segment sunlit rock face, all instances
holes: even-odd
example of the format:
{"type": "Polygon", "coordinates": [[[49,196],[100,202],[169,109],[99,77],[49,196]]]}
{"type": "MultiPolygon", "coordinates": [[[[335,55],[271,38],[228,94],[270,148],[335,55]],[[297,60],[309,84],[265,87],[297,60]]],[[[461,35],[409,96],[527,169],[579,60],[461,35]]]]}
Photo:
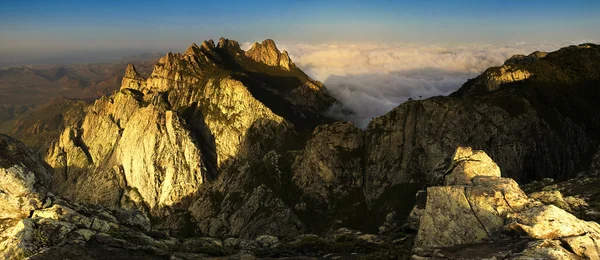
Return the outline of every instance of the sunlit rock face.
{"type": "MultiPolygon", "coordinates": [[[[311,131],[316,125],[332,121],[321,114],[335,102],[320,83],[315,82],[294,66],[286,52],[280,53],[272,41],[265,41],[264,50],[265,59],[253,60],[251,51],[247,56],[234,40],[221,39],[216,47],[213,41],[205,41],[200,46],[193,44],[182,54],[169,53],[156,63],[154,70],[148,79],[143,79],[132,65],[128,66],[119,92],[96,101],[89,109],[81,124],[68,127],[45,157],[48,162],[55,170],[53,192],[74,200],[111,206],[130,207],[142,210],[157,218],[168,216],[174,211],[183,212],[198,198],[201,187],[218,176],[221,171],[237,161],[258,160],[270,151],[290,146],[288,139],[293,139],[297,131],[311,131]],[[267,58],[275,52],[277,67],[273,69],[267,58]]],[[[255,201],[269,195],[269,191],[261,191],[255,201]]]]}
{"type": "Polygon", "coordinates": [[[123,200],[130,200],[133,192],[142,200],[134,202],[157,214],[165,207],[170,207],[181,202],[186,198],[193,196],[198,187],[208,178],[202,159],[201,152],[184,122],[174,111],[167,109],[168,105],[158,99],[142,100],[140,94],[123,90],[112,98],[104,98],[96,102],[84,120],[80,129],[70,128],[66,130],[52,152],[48,155],[47,160],[56,170],[54,187],[57,192],[70,198],[88,202],[117,205],[123,200]],[[87,192],[87,188],[97,188],[95,193],[87,192]],[[72,181],[78,183],[78,187],[71,186],[72,181]]]}
{"type": "Polygon", "coordinates": [[[538,51],[536,51],[527,56],[523,55],[514,55],[510,58],[505,61],[504,65],[517,64],[531,63],[541,59],[547,56],[548,54],[549,53],[538,51]]]}
{"type": "Polygon", "coordinates": [[[37,155],[28,148],[22,143],[5,135],[0,135],[0,219],[27,217],[32,210],[38,209],[42,206],[46,191],[50,181],[51,175],[46,165],[38,159],[37,155]]]}
{"type": "Polygon", "coordinates": [[[521,70],[514,68],[509,65],[505,65],[496,70],[492,69],[487,71],[484,74],[482,83],[485,87],[487,91],[492,91],[498,89],[501,84],[509,83],[524,80],[530,77],[531,73],[525,70],[521,70]]]}
{"type": "MultiPolygon", "coordinates": [[[[455,156],[451,160],[451,168],[452,174],[445,177],[449,186],[437,186],[427,188],[425,206],[416,206],[411,216],[418,219],[418,231],[413,249],[414,253],[422,257],[440,257],[446,259],[462,259],[456,250],[444,250],[456,246],[473,250],[471,257],[475,258],[486,257],[498,257],[505,259],[537,258],[542,259],[578,259],[579,257],[597,259],[600,240],[600,225],[582,220],[564,210],[552,205],[545,205],[539,201],[529,198],[512,179],[500,177],[493,173],[497,167],[492,160],[479,160],[476,165],[455,156]],[[464,179],[471,179],[470,183],[452,183],[447,181],[462,174],[464,179]],[[522,242],[508,235],[518,235],[530,238],[522,242]]],[[[483,151],[476,151],[474,157],[487,156],[483,151]]],[[[459,147],[454,155],[463,153],[465,148],[459,147]]]]}
{"type": "Polygon", "coordinates": [[[265,64],[269,66],[278,66],[288,71],[295,67],[290,58],[287,51],[281,52],[278,50],[274,41],[269,38],[261,43],[254,43],[250,49],[246,53],[246,55],[255,61],[265,64]]]}
{"type": "Polygon", "coordinates": [[[533,74],[527,70],[518,66],[518,64],[524,64],[528,62],[533,62],[534,60],[523,60],[516,57],[512,57],[503,65],[499,67],[494,67],[490,68],[474,79],[470,80],[470,87],[461,89],[465,96],[467,95],[479,94],[498,90],[502,84],[517,82],[525,80],[531,77],[533,74]]]}

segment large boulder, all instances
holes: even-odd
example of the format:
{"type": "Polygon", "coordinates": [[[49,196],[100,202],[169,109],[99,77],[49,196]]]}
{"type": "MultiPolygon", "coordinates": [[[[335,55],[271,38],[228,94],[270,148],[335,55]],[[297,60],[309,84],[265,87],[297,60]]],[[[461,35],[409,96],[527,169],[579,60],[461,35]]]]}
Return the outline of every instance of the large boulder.
{"type": "Polygon", "coordinates": [[[32,210],[38,209],[42,206],[51,177],[47,166],[39,157],[22,143],[5,135],[0,135],[0,219],[11,218],[19,218],[29,216],[32,210]]]}
{"type": "Polygon", "coordinates": [[[495,162],[483,151],[473,151],[473,149],[469,147],[458,147],[455,153],[452,157],[452,163],[451,167],[447,172],[444,179],[445,185],[455,185],[470,184],[474,176],[488,176],[501,177],[501,171],[495,162]]]}
{"type": "Polygon", "coordinates": [[[558,259],[583,257],[598,260],[598,249],[600,245],[600,226],[595,222],[585,221],[554,205],[545,205],[540,201],[528,197],[512,179],[498,177],[500,172],[494,162],[483,152],[459,147],[451,159],[450,175],[446,175],[446,182],[452,186],[440,186],[428,188],[425,206],[417,205],[411,214],[413,225],[418,225],[418,230],[413,249],[414,253],[422,257],[453,259],[465,259],[462,255],[470,251],[478,251],[477,257],[488,257],[493,256],[500,259],[526,259],[531,258],[558,259]],[[526,237],[533,242],[527,243],[510,239],[516,235],[526,237]],[[461,158],[472,156],[475,153],[480,159],[465,163],[461,158]],[[463,249],[449,249],[458,246],[463,249]],[[469,156],[456,156],[465,153],[469,156]],[[447,180],[451,175],[451,181],[447,180]],[[484,256],[480,252],[486,252],[484,256]]]}

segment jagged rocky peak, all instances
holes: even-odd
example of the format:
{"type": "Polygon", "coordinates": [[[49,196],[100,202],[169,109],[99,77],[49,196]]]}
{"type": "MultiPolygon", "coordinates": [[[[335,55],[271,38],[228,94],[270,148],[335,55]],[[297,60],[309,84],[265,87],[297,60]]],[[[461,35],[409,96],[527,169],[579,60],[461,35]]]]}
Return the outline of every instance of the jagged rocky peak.
{"type": "Polygon", "coordinates": [[[474,83],[471,92],[477,93],[486,92],[490,92],[499,89],[500,85],[520,81],[525,80],[531,77],[532,73],[525,69],[517,67],[514,62],[510,62],[506,64],[499,67],[493,67],[488,69],[479,76],[474,79],[474,83]]]}
{"type": "Polygon", "coordinates": [[[224,38],[220,38],[218,44],[217,43],[217,48],[223,49],[236,50],[241,50],[239,43],[237,41],[224,38]]]}
{"type": "Polygon", "coordinates": [[[547,56],[548,53],[539,51],[536,51],[526,56],[524,55],[514,55],[510,58],[505,61],[504,65],[515,64],[529,63],[534,62],[547,56]]]}
{"type": "Polygon", "coordinates": [[[138,79],[142,78],[137,71],[134,65],[129,63],[126,69],[124,77],[127,78],[134,79],[138,79]]]}
{"type": "Polygon", "coordinates": [[[139,76],[132,65],[128,67],[120,91],[109,97],[104,97],[96,101],[86,114],[82,123],[68,127],[49,151],[46,159],[56,170],[54,192],[62,196],[83,202],[145,210],[153,217],[160,218],[177,211],[184,211],[198,196],[197,192],[207,181],[217,177],[221,169],[236,161],[253,159],[285,145],[288,139],[296,135],[294,126],[309,128],[326,120],[321,114],[334,100],[321,88],[310,87],[317,84],[303,74],[289,74],[294,80],[282,81],[268,73],[287,73],[283,70],[265,72],[266,66],[249,61],[235,40],[220,39],[217,48],[212,41],[205,41],[200,47],[193,43],[184,54],[168,53],[157,62],[151,76],[146,80],[139,76]],[[99,190],[91,194],[86,190],[99,190]]]}
{"type": "Polygon", "coordinates": [[[254,60],[265,64],[269,66],[278,66],[288,71],[295,66],[292,62],[287,52],[287,51],[280,52],[273,40],[268,39],[260,43],[255,42],[252,46],[246,53],[247,56],[254,60]]]}
{"type": "Polygon", "coordinates": [[[186,54],[193,54],[197,53],[200,49],[200,47],[195,43],[194,43],[190,46],[189,46],[185,53],[186,54]]]}
{"type": "Polygon", "coordinates": [[[212,49],[216,47],[214,41],[211,39],[207,41],[203,41],[202,43],[202,47],[206,49],[212,49]]]}
{"type": "Polygon", "coordinates": [[[121,89],[132,89],[140,91],[144,89],[145,89],[145,79],[142,77],[140,75],[133,64],[128,64],[121,85],[121,89]]]}

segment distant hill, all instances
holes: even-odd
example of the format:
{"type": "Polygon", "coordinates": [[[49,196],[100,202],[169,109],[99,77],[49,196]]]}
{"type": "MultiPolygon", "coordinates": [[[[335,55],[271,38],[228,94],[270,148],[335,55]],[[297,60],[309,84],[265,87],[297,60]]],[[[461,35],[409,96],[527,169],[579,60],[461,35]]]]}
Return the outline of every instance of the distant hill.
{"type": "Polygon", "coordinates": [[[154,64],[160,56],[154,53],[146,53],[139,55],[123,58],[114,62],[104,63],[32,66],[14,67],[0,71],[0,122],[9,120],[16,116],[20,115],[32,108],[50,101],[52,98],[61,97],[88,100],[94,100],[102,96],[111,94],[119,88],[125,69],[129,63],[135,64],[141,75],[149,75],[152,70],[154,64]]]}

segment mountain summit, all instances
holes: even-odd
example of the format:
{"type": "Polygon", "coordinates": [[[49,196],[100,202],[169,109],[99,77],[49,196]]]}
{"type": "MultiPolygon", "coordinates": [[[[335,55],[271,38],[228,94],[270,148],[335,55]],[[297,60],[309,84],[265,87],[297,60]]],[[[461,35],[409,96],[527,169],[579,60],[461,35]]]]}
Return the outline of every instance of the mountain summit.
{"type": "Polygon", "coordinates": [[[254,43],[250,49],[246,53],[247,56],[258,62],[266,64],[270,66],[278,66],[287,71],[289,71],[295,67],[288,54],[287,51],[280,52],[277,48],[274,41],[269,38],[261,43],[254,43]]]}
{"type": "Polygon", "coordinates": [[[143,79],[132,64],[127,67],[120,91],[111,96],[99,99],[91,106],[80,124],[67,127],[47,154],[46,160],[55,170],[54,191],[70,199],[109,206],[130,207],[141,209],[158,218],[170,215],[174,210],[187,212],[187,208],[205,183],[214,179],[236,162],[260,158],[272,150],[288,149],[299,143],[318,125],[333,121],[322,114],[337,101],[328,95],[323,85],[311,79],[293,65],[286,54],[281,54],[272,40],[265,41],[260,54],[250,51],[246,54],[234,40],[220,39],[216,47],[213,41],[205,41],[199,46],[193,43],[184,54],[169,53],[157,62],[149,78],[143,79]],[[277,64],[286,59],[285,66],[273,66],[270,59],[254,59],[263,55],[276,54],[277,64]]]}

